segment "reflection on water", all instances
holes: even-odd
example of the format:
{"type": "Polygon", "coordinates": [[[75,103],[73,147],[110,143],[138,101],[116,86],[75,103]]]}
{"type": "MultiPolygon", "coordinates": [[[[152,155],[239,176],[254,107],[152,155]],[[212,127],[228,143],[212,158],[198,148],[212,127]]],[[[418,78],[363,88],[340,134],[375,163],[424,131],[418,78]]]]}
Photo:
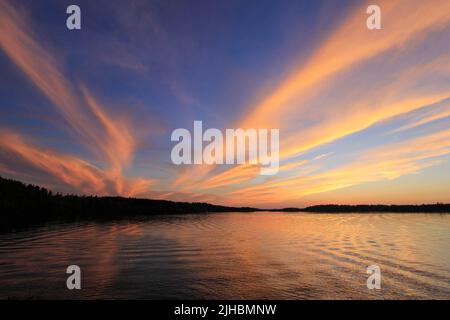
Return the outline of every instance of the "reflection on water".
{"type": "Polygon", "coordinates": [[[150,299],[394,299],[450,299],[450,215],[412,214],[325,214],[281,213],[225,213],[154,217],[146,220],[118,221],[107,223],[81,223],[49,226],[11,233],[0,234],[0,298],[17,297],[63,298],[150,299]],[[66,290],[66,267],[73,264],[79,265],[82,270],[82,290],[66,290]],[[368,290],[366,286],[366,267],[373,264],[379,265],[382,273],[382,290],[368,290]]]}

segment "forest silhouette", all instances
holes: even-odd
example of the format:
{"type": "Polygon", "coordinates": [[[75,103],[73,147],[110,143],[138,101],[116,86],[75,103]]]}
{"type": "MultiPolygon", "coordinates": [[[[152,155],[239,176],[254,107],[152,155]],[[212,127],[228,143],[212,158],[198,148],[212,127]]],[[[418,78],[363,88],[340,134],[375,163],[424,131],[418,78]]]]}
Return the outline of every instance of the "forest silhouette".
{"type": "Polygon", "coordinates": [[[405,213],[450,213],[450,204],[398,205],[320,205],[303,208],[264,209],[249,207],[230,207],[205,203],[177,202],[162,200],[143,199],[106,196],[105,197],[72,195],[64,195],[60,193],[55,193],[42,187],[23,183],[18,181],[0,177],[0,197],[1,227],[20,226],[26,226],[40,223],[60,221],[70,221],[84,219],[112,219],[141,216],[200,213],[227,212],[252,212],[263,211],[286,212],[335,213],[367,213],[374,212],[405,213]]]}

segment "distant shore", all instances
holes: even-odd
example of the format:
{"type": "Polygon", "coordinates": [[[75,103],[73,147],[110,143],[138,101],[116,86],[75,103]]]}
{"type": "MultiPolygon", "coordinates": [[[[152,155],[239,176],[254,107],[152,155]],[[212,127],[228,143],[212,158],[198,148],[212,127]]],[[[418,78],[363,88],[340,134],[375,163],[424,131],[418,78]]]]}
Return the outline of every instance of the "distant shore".
{"type": "Polygon", "coordinates": [[[282,209],[266,210],[267,211],[296,212],[323,213],[450,213],[450,204],[437,203],[437,204],[406,205],[334,205],[336,204],[310,206],[305,208],[286,208],[282,209]]]}
{"type": "Polygon", "coordinates": [[[32,225],[38,223],[57,221],[65,221],[85,219],[111,219],[138,216],[148,216],[178,214],[233,212],[260,212],[264,211],[279,212],[337,213],[450,213],[450,204],[396,205],[319,205],[300,208],[264,209],[249,207],[232,207],[216,205],[205,203],[175,202],[171,201],[117,197],[107,197],[68,195],[59,194],[38,186],[28,185],[18,181],[0,177],[0,223],[2,227],[32,225]]]}

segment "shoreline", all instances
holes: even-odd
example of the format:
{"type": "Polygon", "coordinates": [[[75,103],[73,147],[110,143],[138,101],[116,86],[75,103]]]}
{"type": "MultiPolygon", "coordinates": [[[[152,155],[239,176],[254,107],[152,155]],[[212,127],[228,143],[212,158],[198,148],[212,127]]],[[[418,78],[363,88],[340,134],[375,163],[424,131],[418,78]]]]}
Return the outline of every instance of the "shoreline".
{"type": "Polygon", "coordinates": [[[304,213],[318,214],[385,213],[405,214],[410,213],[437,214],[450,214],[450,204],[395,205],[319,205],[302,208],[263,209],[252,207],[231,207],[200,202],[178,202],[163,200],[144,199],[104,196],[106,197],[55,194],[51,191],[41,187],[32,185],[27,185],[21,182],[0,177],[0,211],[3,213],[0,218],[0,229],[18,226],[27,226],[58,221],[103,220],[125,219],[132,217],[150,217],[160,215],[172,215],[241,212],[243,213],[258,212],[304,213]]]}

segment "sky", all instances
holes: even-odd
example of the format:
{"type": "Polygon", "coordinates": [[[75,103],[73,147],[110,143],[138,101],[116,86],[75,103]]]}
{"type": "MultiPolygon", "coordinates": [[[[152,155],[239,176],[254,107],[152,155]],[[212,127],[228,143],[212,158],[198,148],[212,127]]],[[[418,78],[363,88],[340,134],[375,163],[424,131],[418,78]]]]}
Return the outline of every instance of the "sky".
{"type": "Polygon", "coordinates": [[[333,203],[348,204],[394,204],[450,202],[450,2],[438,0],[352,1],[235,1],[173,1],[0,0],[0,175],[43,186],[62,193],[109,195],[206,202],[236,206],[283,207],[333,203]],[[280,130],[280,171],[274,176],[261,176],[258,165],[174,165],[169,157],[174,144],[170,139],[172,131],[178,128],[192,129],[195,120],[202,120],[204,128],[276,128],[280,130]],[[381,9],[382,30],[369,30],[366,26],[368,4],[378,4],[381,9]],[[68,30],[66,8],[75,3],[82,9],[81,30],[68,30]]]}

